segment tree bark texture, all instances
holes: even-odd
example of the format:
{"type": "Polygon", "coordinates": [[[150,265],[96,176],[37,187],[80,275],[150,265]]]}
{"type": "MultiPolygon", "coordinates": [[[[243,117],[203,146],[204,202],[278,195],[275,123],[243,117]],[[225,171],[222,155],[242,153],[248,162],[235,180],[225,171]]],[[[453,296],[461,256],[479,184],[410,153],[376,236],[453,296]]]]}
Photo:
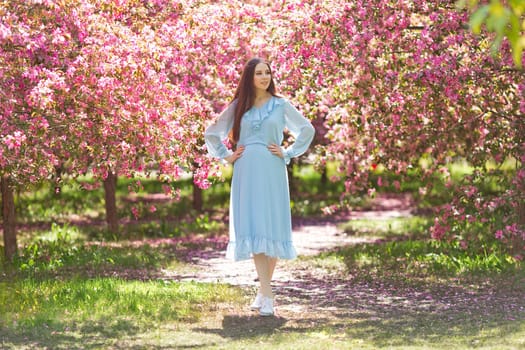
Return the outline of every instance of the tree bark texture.
{"type": "Polygon", "coordinates": [[[327,168],[326,166],[322,168],[320,181],[322,188],[326,188],[326,187],[328,183],[328,179],[327,168]]]}
{"type": "Polygon", "coordinates": [[[203,207],[203,196],[202,189],[198,187],[194,182],[193,184],[193,209],[194,209],[199,212],[201,212],[203,207]]]}
{"type": "Polygon", "coordinates": [[[4,253],[7,260],[12,260],[17,251],[16,226],[15,207],[13,189],[10,182],[11,182],[8,176],[3,176],[1,179],[2,207],[3,223],[4,252],[4,253]]]}
{"type": "Polygon", "coordinates": [[[63,169],[62,165],[57,165],[59,166],[55,166],[54,183],[53,190],[53,194],[56,198],[61,196],[62,184],[62,177],[63,169]]]}
{"type": "Polygon", "coordinates": [[[117,234],[119,230],[118,223],[118,219],[116,201],[116,193],[117,177],[114,173],[110,171],[107,177],[104,181],[105,199],[106,215],[106,219],[108,226],[108,230],[112,233],[117,234]]]}

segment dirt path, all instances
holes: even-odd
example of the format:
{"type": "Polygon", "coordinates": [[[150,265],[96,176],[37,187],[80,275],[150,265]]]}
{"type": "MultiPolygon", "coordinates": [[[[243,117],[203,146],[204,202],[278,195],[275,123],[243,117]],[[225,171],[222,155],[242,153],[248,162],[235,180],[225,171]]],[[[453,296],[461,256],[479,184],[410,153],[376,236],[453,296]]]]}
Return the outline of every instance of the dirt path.
{"type": "MultiPolygon", "coordinates": [[[[481,283],[465,284],[458,280],[451,280],[445,283],[422,281],[414,283],[378,278],[359,278],[347,273],[343,263],[335,261],[333,266],[318,266],[315,262],[298,258],[290,262],[280,261],[272,285],[275,293],[276,317],[262,318],[247,307],[251,301],[247,299],[244,308],[227,306],[191,330],[199,336],[206,334],[220,335],[225,340],[242,340],[249,336],[264,335],[282,332],[308,332],[315,327],[321,329],[329,326],[332,337],[344,339],[349,336],[355,339],[372,339],[378,347],[389,346],[392,333],[403,344],[409,344],[416,338],[426,341],[436,337],[435,325],[447,330],[454,329],[459,337],[475,329],[487,328],[490,322],[507,323],[525,318],[525,305],[523,297],[523,288],[516,288],[521,282],[492,283],[486,280],[481,283]],[[382,331],[371,333],[371,329],[382,331]]],[[[294,222],[293,237],[299,256],[311,256],[338,246],[374,241],[374,238],[347,235],[337,226],[348,219],[365,217],[379,219],[410,216],[412,212],[411,202],[405,198],[384,197],[377,199],[367,211],[350,213],[348,217],[330,221],[306,220],[294,222]]],[[[231,284],[247,290],[250,299],[254,296],[257,288],[256,275],[252,261],[234,262],[224,259],[224,250],[213,254],[206,254],[191,261],[197,268],[195,273],[177,279],[204,282],[218,282],[231,284]]]]}
{"type": "MultiPolygon", "coordinates": [[[[249,260],[234,262],[225,258],[223,251],[220,256],[202,257],[197,258],[193,263],[197,268],[196,274],[184,276],[182,280],[192,280],[202,282],[216,282],[249,287],[256,286],[255,278],[256,274],[253,261],[249,260]]],[[[312,224],[303,224],[294,228],[293,237],[298,255],[314,255],[337,246],[361,242],[366,240],[345,235],[337,228],[336,224],[327,222],[318,223],[312,224]]],[[[293,270],[287,267],[287,261],[280,261],[274,276],[274,281],[288,281],[293,280],[293,270]]]]}
{"type": "MultiPolygon", "coordinates": [[[[337,226],[341,223],[353,218],[381,218],[410,216],[413,209],[410,199],[405,196],[382,195],[375,198],[371,205],[371,210],[352,212],[345,217],[326,220],[295,220],[293,227],[293,238],[296,249],[299,256],[315,255],[338,246],[368,242],[374,240],[369,237],[356,237],[347,235],[337,226]]],[[[234,285],[252,287],[256,286],[256,273],[252,260],[237,262],[226,260],[223,253],[218,255],[209,255],[197,258],[193,262],[197,269],[196,274],[184,276],[181,280],[190,280],[202,282],[213,282],[226,283],[234,285]]],[[[290,282],[296,280],[294,269],[289,266],[285,260],[278,264],[274,277],[276,284],[280,282],[290,282]]]]}

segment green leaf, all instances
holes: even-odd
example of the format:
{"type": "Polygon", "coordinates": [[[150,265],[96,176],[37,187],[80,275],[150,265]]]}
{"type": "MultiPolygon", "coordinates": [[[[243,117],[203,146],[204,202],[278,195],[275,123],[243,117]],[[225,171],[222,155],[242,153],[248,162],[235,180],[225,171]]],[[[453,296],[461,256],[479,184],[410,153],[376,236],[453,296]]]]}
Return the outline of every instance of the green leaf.
{"type": "Polygon", "coordinates": [[[481,26],[483,23],[489,12],[489,6],[487,5],[483,5],[485,6],[482,6],[476,11],[471,15],[470,19],[469,24],[475,34],[479,34],[481,30],[481,26]]]}
{"type": "Polygon", "coordinates": [[[487,28],[494,31],[498,34],[502,34],[509,20],[510,14],[510,10],[506,8],[499,2],[494,2],[489,6],[490,12],[489,10],[489,15],[486,22],[487,28]]]}
{"type": "Polygon", "coordinates": [[[515,15],[517,14],[511,13],[510,16],[509,20],[512,29],[511,32],[515,34],[518,34],[520,30],[520,20],[518,16],[515,15]]]}
{"type": "Polygon", "coordinates": [[[456,2],[456,8],[460,9],[464,8],[466,4],[466,0],[460,0],[456,2]]]}
{"type": "Polygon", "coordinates": [[[496,55],[500,46],[504,35],[502,34],[504,33],[497,33],[497,34],[491,46],[491,51],[493,55],[496,55]]]}
{"type": "Polygon", "coordinates": [[[517,67],[522,68],[522,54],[525,47],[525,36],[521,36],[517,41],[515,45],[513,45],[513,60],[517,67]]]}
{"type": "Polygon", "coordinates": [[[525,1],[523,0],[510,0],[509,3],[509,4],[513,11],[518,17],[525,13],[525,1]]]}

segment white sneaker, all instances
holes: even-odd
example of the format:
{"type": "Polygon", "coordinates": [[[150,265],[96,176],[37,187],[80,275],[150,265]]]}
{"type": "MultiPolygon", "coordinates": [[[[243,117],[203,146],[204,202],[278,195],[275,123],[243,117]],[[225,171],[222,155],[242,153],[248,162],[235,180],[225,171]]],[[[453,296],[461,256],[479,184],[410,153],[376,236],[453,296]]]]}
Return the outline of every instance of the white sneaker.
{"type": "Polygon", "coordinates": [[[274,315],[274,309],[273,305],[274,299],[269,297],[263,296],[262,297],[262,301],[261,306],[259,312],[260,316],[270,316],[274,315]]]}
{"type": "Polygon", "coordinates": [[[260,309],[262,305],[262,301],[263,295],[259,292],[258,292],[255,299],[251,305],[250,308],[252,311],[256,311],[260,309]]]}

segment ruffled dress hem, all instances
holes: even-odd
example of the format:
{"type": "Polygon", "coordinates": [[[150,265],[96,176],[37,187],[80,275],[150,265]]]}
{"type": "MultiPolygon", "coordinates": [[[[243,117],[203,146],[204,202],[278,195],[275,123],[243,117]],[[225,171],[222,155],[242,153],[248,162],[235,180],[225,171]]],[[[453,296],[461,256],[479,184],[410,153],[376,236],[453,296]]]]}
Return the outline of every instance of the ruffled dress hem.
{"type": "Polygon", "coordinates": [[[238,242],[230,241],[228,244],[226,252],[226,258],[236,261],[247,260],[252,258],[253,254],[263,253],[268,256],[283,259],[293,259],[298,257],[292,241],[276,241],[263,238],[255,237],[252,239],[244,239],[238,242]]]}

